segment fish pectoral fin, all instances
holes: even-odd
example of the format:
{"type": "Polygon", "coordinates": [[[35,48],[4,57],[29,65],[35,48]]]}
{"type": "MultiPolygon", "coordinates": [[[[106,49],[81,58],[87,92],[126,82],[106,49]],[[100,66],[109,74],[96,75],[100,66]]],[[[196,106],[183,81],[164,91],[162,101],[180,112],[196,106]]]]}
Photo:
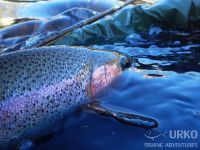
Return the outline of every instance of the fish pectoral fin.
{"type": "Polygon", "coordinates": [[[105,116],[111,117],[117,120],[122,123],[126,124],[127,125],[131,125],[143,128],[151,129],[152,128],[156,128],[158,126],[158,122],[155,120],[151,118],[146,117],[135,114],[123,112],[116,111],[111,108],[106,108],[99,103],[100,102],[96,102],[98,101],[94,102],[84,105],[82,108],[86,110],[90,110],[98,113],[105,116]]]}

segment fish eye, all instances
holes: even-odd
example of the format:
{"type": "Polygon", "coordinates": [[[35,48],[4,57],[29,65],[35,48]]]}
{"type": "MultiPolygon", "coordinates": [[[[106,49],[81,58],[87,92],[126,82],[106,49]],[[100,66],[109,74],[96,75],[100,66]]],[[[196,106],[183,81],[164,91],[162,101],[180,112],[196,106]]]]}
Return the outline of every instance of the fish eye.
{"type": "Polygon", "coordinates": [[[123,56],[121,59],[120,63],[123,70],[130,68],[132,65],[132,59],[127,57],[123,56]]]}

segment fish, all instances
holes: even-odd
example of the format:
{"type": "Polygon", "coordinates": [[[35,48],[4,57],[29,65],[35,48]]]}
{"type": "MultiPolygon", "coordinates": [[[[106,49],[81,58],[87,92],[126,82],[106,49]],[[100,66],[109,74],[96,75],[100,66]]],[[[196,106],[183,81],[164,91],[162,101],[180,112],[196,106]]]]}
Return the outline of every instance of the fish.
{"type": "Polygon", "coordinates": [[[114,52],[94,50],[82,47],[54,46],[47,47],[37,48],[8,53],[0,55],[0,134],[0,149],[8,149],[13,146],[18,146],[23,141],[35,139],[43,134],[46,134],[47,130],[69,113],[74,111],[81,105],[92,101],[92,97],[102,91],[117,78],[130,63],[129,59],[127,56],[114,52]]]}

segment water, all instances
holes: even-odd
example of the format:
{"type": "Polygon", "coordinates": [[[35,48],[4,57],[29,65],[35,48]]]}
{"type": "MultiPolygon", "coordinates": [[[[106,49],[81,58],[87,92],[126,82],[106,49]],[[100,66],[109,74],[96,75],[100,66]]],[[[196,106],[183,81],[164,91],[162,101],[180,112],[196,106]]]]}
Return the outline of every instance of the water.
{"type": "MultiPolygon", "coordinates": [[[[110,0],[103,4],[102,1],[98,0],[93,1],[89,0],[88,1],[82,0],[75,0],[77,1],[69,0],[54,0],[52,1],[47,1],[25,2],[27,1],[21,2],[14,2],[0,1],[0,29],[0,43],[0,47],[5,49],[10,47],[24,42],[27,40],[33,41],[29,38],[34,38],[34,39],[38,38],[38,42],[49,32],[58,32],[63,30],[81,21],[89,18],[99,13],[117,5],[118,6],[121,2],[114,0],[110,0]]],[[[17,50],[22,47],[19,46],[13,50],[17,50]]]]}
{"type": "MultiPolygon", "coordinates": [[[[145,149],[154,149],[147,146],[152,147],[152,143],[157,143],[155,150],[159,147],[159,143],[163,143],[164,149],[174,149],[175,145],[171,148],[169,143],[189,144],[181,147],[181,149],[199,149],[199,136],[196,138],[175,138],[170,137],[170,132],[182,131],[187,132],[194,131],[200,133],[200,105],[199,100],[200,76],[200,45],[196,40],[191,38],[195,36],[194,32],[186,31],[184,33],[181,31],[171,31],[171,39],[169,35],[167,40],[164,35],[157,43],[156,38],[150,38],[150,35],[142,39],[137,36],[129,36],[123,38],[107,41],[107,44],[100,40],[98,45],[92,45],[90,46],[97,49],[119,51],[127,54],[133,57],[135,61],[132,67],[126,71],[104,92],[97,97],[101,101],[103,105],[112,107],[122,111],[135,113],[153,118],[157,120],[159,124],[158,128],[154,130],[149,130],[121,124],[111,118],[104,117],[94,113],[83,112],[77,115],[71,117],[72,122],[67,120],[64,131],[45,144],[37,147],[35,149],[57,149],[61,144],[64,149],[74,149],[78,150],[87,149],[114,149],[118,150],[145,149]],[[183,42],[178,35],[187,35],[183,42]],[[174,44],[175,39],[182,42],[178,45],[174,44]],[[140,45],[134,45],[136,40],[140,40],[140,45]],[[160,45],[161,40],[169,45],[160,45]],[[117,40],[118,43],[112,42],[117,40]],[[152,45],[148,43],[155,43],[152,45]]],[[[153,34],[158,37],[160,32],[153,34]]],[[[151,29],[148,33],[142,33],[147,35],[151,33],[151,29]]],[[[162,30],[162,33],[166,31],[162,30]]]]}
{"type": "Polygon", "coordinates": [[[153,130],[149,130],[122,124],[111,118],[105,117],[95,113],[81,112],[77,112],[72,115],[67,117],[65,124],[61,126],[58,133],[38,142],[39,144],[34,146],[31,150],[49,150],[64,149],[85,150],[89,149],[102,150],[108,150],[113,149],[117,150],[166,149],[184,149],[188,150],[195,149],[200,149],[200,142],[200,136],[193,138],[192,131],[200,133],[200,104],[199,100],[200,82],[200,44],[198,40],[199,32],[197,29],[185,30],[169,30],[158,27],[152,27],[148,33],[135,34],[109,41],[105,45],[105,41],[101,40],[95,43],[90,42],[91,47],[101,49],[107,49],[115,51],[119,51],[128,54],[134,58],[134,63],[132,67],[126,71],[102,93],[96,98],[102,101],[103,105],[112,107],[122,111],[138,113],[138,114],[154,118],[158,121],[159,125],[157,129],[153,130]],[[189,144],[181,148],[168,148],[166,143],[181,143],[185,144],[190,143],[190,147],[187,147],[189,144]],[[174,137],[169,133],[174,133],[178,130],[188,132],[189,136],[183,137],[174,137]],[[158,148],[160,143],[162,143],[165,148],[158,148]],[[157,148],[150,148],[153,142],[157,148]]]}

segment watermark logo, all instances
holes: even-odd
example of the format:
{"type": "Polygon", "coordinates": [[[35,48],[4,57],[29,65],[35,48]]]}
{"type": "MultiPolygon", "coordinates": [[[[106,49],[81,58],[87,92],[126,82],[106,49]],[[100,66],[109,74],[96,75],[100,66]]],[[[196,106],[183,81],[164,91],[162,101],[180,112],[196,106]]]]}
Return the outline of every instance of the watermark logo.
{"type": "Polygon", "coordinates": [[[144,133],[144,136],[147,138],[152,140],[153,141],[154,141],[159,138],[164,137],[162,138],[166,138],[167,137],[166,133],[167,135],[167,131],[161,131],[157,129],[153,129],[153,130],[148,131],[144,133]]]}
{"type": "Polygon", "coordinates": [[[164,137],[162,138],[178,139],[197,139],[199,136],[199,134],[197,130],[173,130],[165,131],[161,131],[157,129],[153,129],[155,130],[151,130],[144,133],[144,136],[153,141],[154,141],[159,138],[164,137]]]}
{"type": "Polygon", "coordinates": [[[169,133],[169,137],[172,139],[197,139],[198,137],[198,131],[194,130],[170,130],[169,133]]]}
{"type": "Polygon", "coordinates": [[[144,143],[144,147],[149,148],[190,148],[198,148],[200,147],[198,143],[197,142],[198,137],[199,139],[199,134],[197,130],[175,130],[163,131],[156,129],[152,130],[151,130],[144,133],[144,135],[146,138],[151,140],[153,142],[144,143]],[[163,138],[165,142],[159,142],[163,140],[163,138]],[[187,140],[187,142],[183,142],[183,140],[187,140]],[[167,142],[167,140],[170,140],[170,142],[167,142]]]}

